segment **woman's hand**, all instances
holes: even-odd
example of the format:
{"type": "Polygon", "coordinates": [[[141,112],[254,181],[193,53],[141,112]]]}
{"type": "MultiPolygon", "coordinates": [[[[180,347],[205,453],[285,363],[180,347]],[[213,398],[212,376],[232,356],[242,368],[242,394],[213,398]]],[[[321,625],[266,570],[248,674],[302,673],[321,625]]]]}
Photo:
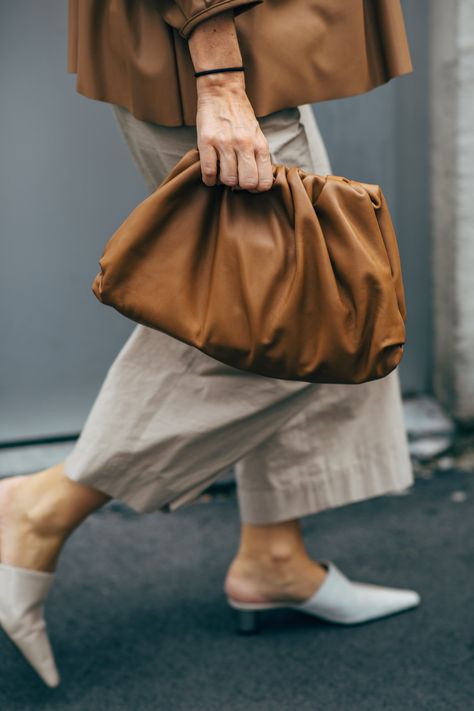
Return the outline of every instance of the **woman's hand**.
{"type": "MultiPolygon", "coordinates": [[[[196,78],[198,104],[196,121],[197,143],[200,155],[203,182],[210,187],[219,183],[253,192],[268,191],[274,182],[269,147],[246,93],[244,71],[207,74],[196,78]]],[[[233,11],[225,11],[199,23],[189,37],[188,44],[195,71],[243,65],[238,41],[233,11]]]]}
{"type": "Polygon", "coordinates": [[[228,73],[206,75],[197,78],[198,94],[198,106],[196,123],[203,183],[210,186],[220,183],[255,192],[270,190],[273,182],[271,159],[267,140],[261,129],[246,93],[241,73],[228,73]]]}

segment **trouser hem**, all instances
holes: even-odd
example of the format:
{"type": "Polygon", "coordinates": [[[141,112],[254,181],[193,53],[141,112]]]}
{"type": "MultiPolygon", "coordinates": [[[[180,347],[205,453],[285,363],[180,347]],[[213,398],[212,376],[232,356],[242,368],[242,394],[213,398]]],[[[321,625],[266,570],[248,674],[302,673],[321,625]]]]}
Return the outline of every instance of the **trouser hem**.
{"type": "Polygon", "coordinates": [[[314,470],[306,472],[306,477],[296,476],[294,482],[286,487],[262,490],[240,486],[237,490],[241,521],[248,524],[261,525],[276,523],[300,518],[312,514],[388,494],[405,490],[414,484],[414,476],[411,461],[404,453],[400,456],[394,456],[390,462],[381,463],[378,469],[375,461],[371,466],[367,461],[344,468],[330,468],[321,473],[319,478],[314,470]]]}

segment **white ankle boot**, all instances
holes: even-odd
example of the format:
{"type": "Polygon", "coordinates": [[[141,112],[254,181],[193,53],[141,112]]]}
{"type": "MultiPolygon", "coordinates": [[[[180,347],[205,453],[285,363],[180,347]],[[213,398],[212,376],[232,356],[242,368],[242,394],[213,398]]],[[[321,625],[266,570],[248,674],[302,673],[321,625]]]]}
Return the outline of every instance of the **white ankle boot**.
{"type": "Polygon", "coordinates": [[[17,647],[42,679],[49,687],[56,687],[59,683],[59,677],[47,633],[45,621],[43,615],[43,604],[53,580],[54,574],[46,572],[32,570],[0,564],[0,625],[11,640],[17,647]]]}
{"type": "Polygon", "coordinates": [[[416,591],[391,588],[351,581],[331,562],[326,562],[327,574],[318,590],[308,599],[300,603],[277,602],[271,603],[249,603],[239,602],[228,598],[228,604],[238,612],[238,630],[243,633],[255,633],[257,626],[257,615],[260,611],[278,608],[291,608],[312,615],[325,621],[345,625],[357,624],[384,617],[415,607],[420,604],[420,597],[416,591]]]}

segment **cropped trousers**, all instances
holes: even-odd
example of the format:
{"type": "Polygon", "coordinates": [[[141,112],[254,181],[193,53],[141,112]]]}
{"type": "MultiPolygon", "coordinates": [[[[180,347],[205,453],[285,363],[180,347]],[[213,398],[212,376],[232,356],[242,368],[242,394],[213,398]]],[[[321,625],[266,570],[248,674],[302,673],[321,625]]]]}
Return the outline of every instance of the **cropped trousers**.
{"type": "MultiPolygon", "coordinates": [[[[64,462],[66,475],[123,501],[138,512],[173,511],[194,500],[226,470],[234,464],[241,521],[257,525],[283,521],[410,487],[413,477],[403,416],[398,369],[381,379],[359,384],[327,384],[280,380],[245,372],[223,364],[188,345],[138,323],[111,364],[76,443],[64,462]]],[[[138,120],[124,108],[112,106],[117,123],[137,165],[152,192],[181,157],[197,143],[195,126],[166,127],[138,120]]],[[[311,105],[284,109],[257,119],[269,143],[272,162],[299,166],[309,171],[325,174],[332,171],[311,105]]]]}

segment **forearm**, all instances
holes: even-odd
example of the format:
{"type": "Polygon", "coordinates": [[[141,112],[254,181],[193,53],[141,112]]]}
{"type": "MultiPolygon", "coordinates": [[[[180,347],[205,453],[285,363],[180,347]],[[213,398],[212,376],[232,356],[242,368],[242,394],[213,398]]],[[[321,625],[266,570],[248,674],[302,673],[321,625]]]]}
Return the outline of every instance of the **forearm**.
{"type": "MultiPolygon", "coordinates": [[[[195,71],[242,65],[242,57],[238,41],[233,11],[231,10],[214,16],[196,26],[189,38],[188,44],[195,71]]],[[[198,91],[226,86],[230,89],[241,90],[245,88],[244,71],[235,72],[217,73],[196,78],[198,91]]]]}
{"type": "MultiPolygon", "coordinates": [[[[197,114],[196,118],[197,138],[203,181],[208,186],[214,186],[218,177],[222,184],[256,192],[270,189],[273,181],[268,142],[263,134],[245,90],[244,71],[235,71],[202,75],[196,78],[197,92],[197,114]]],[[[195,71],[228,67],[242,66],[242,56],[240,51],[233,12],[227,11],[213,16],[197,25],[188,38],[188,44],[195,71]]]]}

